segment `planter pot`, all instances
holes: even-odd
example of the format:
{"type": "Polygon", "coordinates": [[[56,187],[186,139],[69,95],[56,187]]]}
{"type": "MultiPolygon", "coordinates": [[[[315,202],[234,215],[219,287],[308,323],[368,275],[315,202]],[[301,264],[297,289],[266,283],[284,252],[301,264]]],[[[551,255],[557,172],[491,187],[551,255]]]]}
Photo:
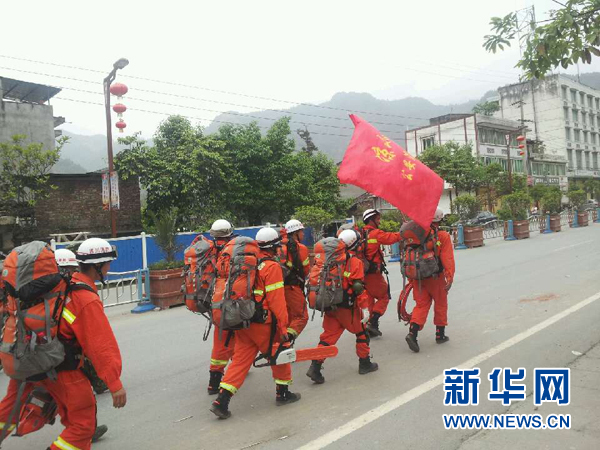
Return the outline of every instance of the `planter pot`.
{"type": "MultiPolygon", "coordinates": [[[[520,220],[518,221],[513,221],[513,234],[515,238],[519,240],[522,239],[530,238],[529,221],[527,220],[520,220]]],[[[504,238],[508,237],[508,221],[504,221],[504,238]]]]}
{"type": "Polygon", "coordinates": [[[484,245],[483,231],[484,231],[483,227],[464,227],[464,242],[467,247],[470,248],[480,247],[484,245]]]}
{"type": "Polygon", "coordinates": [[[560,232],[561,230],[561,216],[558,214],[553,214],[555,215],[550,215],[550,227],[551,231],[556,232],[560,232]]]}
{"type": "Polygon", "coordinates": [[[162,309],[166,309],[175,305],[179,305],[184,303],[184,295],[181,289],[184,279],[182,267],[177,269],[159,270],[150,270],[150,298],[154,305],[162,309]]]}
{"type": "Polygon", "coordinates": [[[589,218],[587,211],[582,213],[577,213],[578,223],[579,226],[582,227],[588,226],[589,218]]]}

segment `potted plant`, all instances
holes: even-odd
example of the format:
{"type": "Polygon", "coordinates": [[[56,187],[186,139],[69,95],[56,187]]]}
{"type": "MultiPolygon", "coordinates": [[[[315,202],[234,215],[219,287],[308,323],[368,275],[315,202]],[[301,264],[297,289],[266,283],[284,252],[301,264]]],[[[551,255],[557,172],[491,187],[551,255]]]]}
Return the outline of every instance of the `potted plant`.
{"type": "Polygon", "coordinates": [[[541,210],[544,213],[550,216],[549,223],[551,232],[561,232],[561,219],[560,215],[562,194],[558,188],[555,187],[547,190],[540,200],[541,210]]]}
{"type": "Polygon", "coordinates": [[[499,218],[505,221],[504,232],[504,237],[505,239],[509,238],[509,225],[507,221],[511,220],[513,224],[513,234],[516,239],[524,239],[530,237],[528,214],[530,203],[530,196],[524,191],[519,191],[502,197],[501,202],[502,206],[498,213],[499,218]]]}
{"type": "Polygon", "coordinates": [[[177,231],[176,225],[177,213],[176,208],[159,214],[149,213],[153,220],[156,231],[154,238],[156,245],[160,248],[166,258],[149,266],[150,274],[150,297],[152,302],[158,307],[162,309],[168,308],[174,305],[183,304],[184,298],[181,288],[184,278],[183,271],[184,261],[175,259],[175,254],[184,247],[176,243],[177,231]]]}
{"type": "Polygon", "coordinates": [[[463,224],[464,238],[464,244],[469,248],[479,247],[484,245],[483,240],[483,227],[476,225],[471,222],[481,210],[481,205],[479,200],[474,196],[467,194],[462,194],[457,197],[453,203],[454,213],[459,217],[459,223],[463,224]]]}
{"type": "Polygon", "coordinates": [[[569,199],[572,206],[574,207],[575,211],[573,215],[573,220],[571,224],[572,227],[582,226],[588,226],[588,215],[587,211],[581,209],[581,206],[586,202],[587,198],[585,191],[581,189],[572,190],[567,193],[569,199]]]}

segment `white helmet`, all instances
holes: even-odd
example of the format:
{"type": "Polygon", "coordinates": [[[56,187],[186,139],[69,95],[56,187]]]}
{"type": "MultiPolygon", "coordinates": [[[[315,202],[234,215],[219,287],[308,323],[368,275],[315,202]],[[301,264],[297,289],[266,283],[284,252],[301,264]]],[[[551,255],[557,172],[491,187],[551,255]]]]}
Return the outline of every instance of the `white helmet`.
{"type": "Polygon", "coordinates": [[[79,247],[76,253],[76,260],[81,263],[90,264],[101,263],[111,261],[117,259],[117,250],[115,246],[111,246],[106,240],[99,238],[91,238],[84,241],[79,247]]]}
{"type": "Polygon", "coordinates": [[[211,236],[215,238],[228,237],[232,235],[234,229],[231,223],[226,220],[222,219],[218,219],[213,223],[209,232],[211,236]]]}
{"type": "Polygon", "coordinates": [[[442,209],[438,207],[435,212],[432,222],[436,223],[441,221],[444,217],[444,213],[442,209]]]}
{"type": "Polygon", "coordinates": [[[304,229],[304,225],[298,220],[294,219],[291,219],[285,224],[285,228],[287,233],[291,233],[302,230],[304,229]]]}
{"type": "Polygon", "coordinates": [[[358,235],[356,231],[352,229],[346,229],[341,232],[338,238],[343,241],[347,248],[351,249],[357,244],[358,240],[358,235]]]}
{"type": "Polygon", "coordinates": [[[77,263],[75,254],[71,251],[64,248],[55,250],[55,258],[57,263],[59,267],[78,267],[78,263],[77,263]]]}
{"type": "Polygon", "coordinates": [[[279,245],[280,239],[279,233],[275,229],[268,227],[263,227],[258,231],[255,239],[257,242],[260,248],[271,248],[279,245]]]}
{"type": "Polygon", "coordinates": [[[368,220],[373,217],[380,214],[380,213],[378,210],[374,209],[367,209],[363,214],[363,222],[366,223],[367,223],[368,220]]]}

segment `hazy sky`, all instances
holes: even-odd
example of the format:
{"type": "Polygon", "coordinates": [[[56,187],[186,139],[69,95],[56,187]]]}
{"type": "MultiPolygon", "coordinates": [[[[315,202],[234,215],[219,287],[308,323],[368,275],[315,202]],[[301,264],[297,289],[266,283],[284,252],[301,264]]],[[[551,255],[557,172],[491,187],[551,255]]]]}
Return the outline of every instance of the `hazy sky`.
{"type": "MultiPolygon", "coordinates": [[[[483,36],[489,32],[489,18],[534,4],[538,20],[546,19],[548,10],[558,6],[550,0],[509,0],[502,2],[489,0],[369,1],[307,0],[301,1],[179,1],[159,2],[160,8],[146,1],[61,1],[47,2],[22,0],[13,3],[0,28],[0,75],[66,88],[52,102],[55,114],[65,116],[67,121],[63,129],[85,133],[105,133],[105,121],[102,104],[102,80],[119,57],[127,57],[131,64],[120,72],[117,80],[126,83],[131,89],[123,101],[128,107],[152,112],[126,111],[127,134],[138,130],[148,138],[167,114],[183,114],[206,126],[218,113],[232,110],[245,112],[267,108],[288,108],[294,104],[278,101],[319,103],[342,91],[369,92],[381,99],[396,99],[408,96],[422,96],[438,104],[458,103],[474,98],[495,87],[517,81],[518,72],[513,68],[519,55],[518,47],[493,56],[482,49],[483,36]],[[152,82],[129,76],[155,79],[163,82],[152,82]],[[29,62],[14,58],[30,59],[38,62],[29,62]]],[[[599,59],[590,66],[581,66],[581,72],[600,71],[599,59]]]]}

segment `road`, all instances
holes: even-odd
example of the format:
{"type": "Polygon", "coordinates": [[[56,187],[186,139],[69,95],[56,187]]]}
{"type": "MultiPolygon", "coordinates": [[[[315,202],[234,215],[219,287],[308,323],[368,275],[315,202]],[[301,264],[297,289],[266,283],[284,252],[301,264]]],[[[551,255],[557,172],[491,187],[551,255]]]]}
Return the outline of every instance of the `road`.
{"type": "MultiPolygon", "coordinates": [[[[600,225],[585,227],[548,235],[532,234],[532,239],[516,242],[490,241],[482,248],[456,252],[457,276],[449,298],[449,343],[436,346],[431,316],[420,336],[421,353],[411,353],[403,340],[408,329],[397,321],[394,300],[382,322],[383,337],[371,341],[373,358],[380,366],[379,372],[359,376],[353,336],[345,334],[339,342],[340,356],[324,364],[325,385],[313,385],[305,375],[309,363],[295,364],[293,390],[302,393],[302,401],[282,408],[274,405],[274,387],[268,369],[252,369],[246,383],[231,403],[232,419],[220,422],[208,409],[213,398],[206,394],[210,344],[200,339],[206,322],[183,308],[140,315],[129,314],[129,306],[106,309],[124,355],[123,381],[129,395],[126,409],[113,410],[109,393],[98,397],[99,422],[109,425],[109,433],[94,449],[292,449],[393,448],[449,450],[502,449],[516,445],[524,449],[600,449],[600,406],[598,386],[600,371],[600,331],[600,302],[595,294],[600,292],[600,225]],[[542,405],[537,412],[545,415],[550,411],[572,414],[572,430],[512,431],[444,430],[442,415],[446,413],[534,413],[532,390],[534,367],[572,367],[572,396],[570,406],[542,405]],[[480,405],[467,407],[443,406],[443,369],[474,366],[481,368],[480,405]],[[490,384],[486,375],[496,367],[527,368],[527,400],[506,407],[486,399],[490,384]]],[[[4,449],[43,449],[57,436],[61,425],[53,425],[25,438],[9,438],[4,449]]],[[[297,341],[297,348],[317,345],[321,319],[317,315],[297,341]]],[[[402,282],[397,263],[390,265],[393,298],[397,298],[402,282]]],[[[6,385],[6,376],[0,375],[1,389],[6,385]]]]}

